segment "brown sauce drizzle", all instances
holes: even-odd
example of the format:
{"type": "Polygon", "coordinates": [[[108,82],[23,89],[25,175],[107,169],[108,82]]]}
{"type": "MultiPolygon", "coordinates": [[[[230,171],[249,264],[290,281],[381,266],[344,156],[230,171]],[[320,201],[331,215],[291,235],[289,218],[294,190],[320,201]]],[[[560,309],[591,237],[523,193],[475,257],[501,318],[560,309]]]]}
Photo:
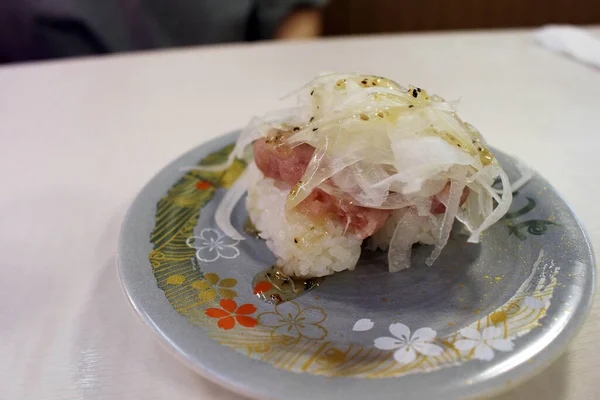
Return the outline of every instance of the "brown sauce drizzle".
{"type": "Polygon", "coordinates": [[[250,235],[257,238],[260,238],[260,232],[255,226],[251,219],[248,217],[245,221],[243,226],[243,230],[250,235]]]}
{"type": "Polygon", "coordinates": [[[275,265],[260,272],[253,278],[252,285],[255,295],[265,302],[273,304],[278,304],[295,299],[313,289],[319,286],[324,278],[299,278],[287,276],[275,265]]]}

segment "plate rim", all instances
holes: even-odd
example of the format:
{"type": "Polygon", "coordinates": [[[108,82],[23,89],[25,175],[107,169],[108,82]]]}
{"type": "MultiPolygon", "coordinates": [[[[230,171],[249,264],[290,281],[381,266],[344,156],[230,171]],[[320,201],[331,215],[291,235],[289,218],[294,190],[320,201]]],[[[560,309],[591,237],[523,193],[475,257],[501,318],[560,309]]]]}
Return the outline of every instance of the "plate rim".
{"type": "MultiPolygon", "coordinates": [[[[241,131],[236,130],[203,142],[175,158],[156,173],[147,181],[135,196],[124,217],[118,239],[117,260],[118,276],[123,293],[139,318],[148,326],[160,344],[186,366],[205,378],[238,394],[258,399],[281,399],[268,391],[255,389],[252,384],[252,378],[237,380],[222,371],[217,371],[209,365],[194,357],[164,331],[140,298],[140,289],[131,284],[131,275],[136,267],[135,260],[129,260],[127,256],[130,252],[130,244],[127,238],[138,226],[134,218],[138,206],[146,204],[144,200],[146,194],[163,175],[172,175],[174,166],[186,158],[194,156],[196,160],[234,141],[241,131]]],[[[586,258],[586,272],[590,275],[582,289],[581,299],[577,306],[577,311],[572,314],[567,323],[552,339],[549,343],[537,352],[532,362],[523,362],[510,369],[488,379],[457,387],[443,396],[448,399],[461,398],[469,398],[500,393],[519,385],[544,370],[563,354],[569,344],[580,331],[592,307],[596,285],[596,262],[593,250],[586,230],[571,206],[564,198],[543,176],[536,172],[537,176],[547,184],[565,205],[582,235],[586,258]],[[510,376],[510,383],[505,383],[510,376]]],[[[368,382],[384,382],[388,387],[392,385],[390,380],[401,380],[413,378],[417,375],[430,375],[440,372],[436,371],[425,374],[411,374],[401,377],[369,379],[347,377],[341,378],[331,378],[282,370],[265,363],[243,355],[219,343],[200,332],[208,342],[207,347],[217,348],[225,354],[223,358],[233,358],[251,368],[257,368],[259,364],[285,375],[293,374],[297,377],[303,376],[314,382],[321,381],[317,390],[332,383],[353,381],[355,384],[350,385],[351,390],[335,390],[330,398],[338,398],[342,392],[347,399],[358,398],[363,396],[356,384],[368,386],[368,382]]],[[[156,284],[156,280],[151,271],[151,265],[147,258],[140,261],[147,266],[150,277],[154,284],[152,288],[170,306],[163,292],[156,284]]],[[[172,315],[197,331],[203,330],[191,324],[170,307],[172,315]]],[[[404,393],[410,398],[423,396],[424,392],[404,393]]],[[[330,394],[317,391],[318,395],[325,398],[330,394]]],[[[393,398],[398,395],[391,394],[388,398],[393,398]]],[[[299,377],[297,381],[306,380],[299,377]]],[[[184,173],[178,170],[180,176],[184,173]]],[[[403,389],[398,385],[398,391],[403,389]]]]}

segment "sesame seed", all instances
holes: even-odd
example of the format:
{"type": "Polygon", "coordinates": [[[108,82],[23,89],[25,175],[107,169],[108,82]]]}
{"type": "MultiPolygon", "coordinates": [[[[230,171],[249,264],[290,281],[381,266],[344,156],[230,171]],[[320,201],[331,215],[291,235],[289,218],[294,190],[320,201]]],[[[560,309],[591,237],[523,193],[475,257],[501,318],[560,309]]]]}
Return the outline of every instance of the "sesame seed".
{"type": "Polygon", "coordinates": [[[369,118],[366,114],[362,113],[360,115],[360,119],[365,121],[369,120],[369,118]]]}

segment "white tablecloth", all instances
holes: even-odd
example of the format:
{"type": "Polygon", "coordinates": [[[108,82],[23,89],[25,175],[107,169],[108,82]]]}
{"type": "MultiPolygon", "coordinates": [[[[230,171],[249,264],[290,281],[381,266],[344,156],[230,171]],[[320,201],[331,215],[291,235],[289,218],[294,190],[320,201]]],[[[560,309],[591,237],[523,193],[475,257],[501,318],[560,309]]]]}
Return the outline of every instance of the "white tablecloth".
{"type": "MultiPolygon", "coordinates": [[[[149,331],[133,314],[118,285],[115,267],[115,255],[120,222],[133,196],[160,168],[186,150],[210,138],[244,125],[251,117],[275,107],[277,99],[324,70],[365,71],[425,87],[449,99],[461,98],[460,114],[479,128],[495,147],[525,159],[561,192],[584,223],[597,253],[600,248],[600,210],[595,201],[600,195],[598,163],[600,156],[600,72],[534,45],[531,30],[446,34],[360,37],[306,42],[211,47],[14,66],[0,68],[0,295],[0,399],[238,399],[242,398],[195,375],[163,350],[149,331]]],[[[565,355],[537,377],[497,399],[600,399],[600,306],[597,302],[586,324],[565,355]]]]}

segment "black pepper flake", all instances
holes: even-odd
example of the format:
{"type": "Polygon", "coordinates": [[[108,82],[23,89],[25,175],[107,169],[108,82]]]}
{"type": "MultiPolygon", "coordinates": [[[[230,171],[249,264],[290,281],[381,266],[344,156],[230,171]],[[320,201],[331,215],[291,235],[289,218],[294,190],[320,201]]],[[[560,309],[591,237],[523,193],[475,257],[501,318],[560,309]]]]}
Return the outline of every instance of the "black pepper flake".
{"type": "Polygon", "coordinates": [[[417,98],[418,94],[415,88],[414,90],[413,88],[412,92],[412,96],[415,98],[417,98]]]}
{"type": "Polygon", "coordinates": [[[312,90],[310,94],[312,96],[314,94],[314,90],[312,90]]]}
{"type": "Polygon", "coordinates": [[[417,91],[420,92],[421,92],[421,88],[418,88],[417,86],[417,91]]]}
{"type": "Polygon", "coordinates": [[[373,81],[372,84],[374,86],[378,85],[377,84],[377,82],[373,81]]]}
{"type": "Polygon", "coordinates": [[[463,147],[459,144],[457,144],[458,147],[463,147]]]}
{"type": "Polygon", "coordinates": [[[363,84],[367,84],[367,81],[366,80],[362,80],[361,83],[363,84]]]}
{"type": "Polygon", "coordinates": [[[294,126],[293,131],[298,131],[301,129],[299,127],[295,127],[294,126]]]}
{"type": "Polygon", "coordinates": [[[298,243],[298,239],[296,238],[294,238],[294,243],[298,244],[296,243],[298,243]]]}
{"type": "Polygon", "coordinates": [[[318,130],[319,129],[315,127],[315,128],[312,129],[313,132],[318,130]]]}
{"type": "Polygon", "coordinates": [[[311,117],[309,121],[311,124],[313,122],[315,118],[313,117],[311,117]]]}
{"type": "Polygon", "coordinates": [[[478,149],[479,151],[483,151],[483,150],[480,146],[478,149]]]}
{"type": "Polygon", "coordinates": [[[414,105],[410,105],[407,107],[412,108],[414,107],[414,105]]]}

